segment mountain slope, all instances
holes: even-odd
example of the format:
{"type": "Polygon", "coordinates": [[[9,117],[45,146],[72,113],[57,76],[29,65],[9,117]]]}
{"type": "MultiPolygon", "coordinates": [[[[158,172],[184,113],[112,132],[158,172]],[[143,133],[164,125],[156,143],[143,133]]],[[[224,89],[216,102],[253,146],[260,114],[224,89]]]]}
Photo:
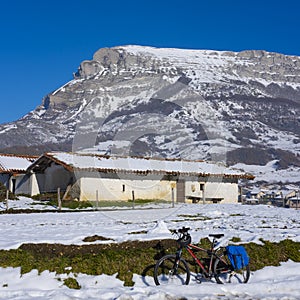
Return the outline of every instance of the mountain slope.
{"type": "Polygon", "coordinates": [[[300,103],[300,58],[262,51],[227,52],[202,50],[161,49],[137,46],[125,46],[98,50],[91,61],[83,61],[73,79],[57,90],[45,96],[41,105],[18,121],[0,126],[1,151],[35,151],[39,152],[47,150],[80,150],[87,149],[117,154],[121,154],[178,157],[193,159],[202,159],[225,162],[230,164],[243,163],[250,165],[264,165],[274,160],[274,169],[285,169],[293,167],[300,167],[300,121],[299,117],[300,103]]]}

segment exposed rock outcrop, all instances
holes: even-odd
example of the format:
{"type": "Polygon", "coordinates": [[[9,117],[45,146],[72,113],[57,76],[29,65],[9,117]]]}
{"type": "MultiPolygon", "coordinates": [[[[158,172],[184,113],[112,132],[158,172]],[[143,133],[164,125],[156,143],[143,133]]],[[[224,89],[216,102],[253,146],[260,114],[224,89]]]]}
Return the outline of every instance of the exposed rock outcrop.
{"type": "Polygon", "coordinates": [[[18,121],[0,126],[1,151],[9,151],[26,147],[61,149],[63,144],[69,150],[81,148],[90,148],[106,151],[108,147],[112,153],[178,157],[215,160],[233,163],[242,160],[264,165],[269,159],[284,159],[282,166],[299,165],[300,139],[300,57],[253,50],[238,52],[199,50],[161,49],[137,46],[125,46],[99,49],[90,61],[83,61],[74,75],[74,79],[46,96],[41,105],[18,121]],[[263,155],[255,160],[257,149],[261,149],[263,155]]]}

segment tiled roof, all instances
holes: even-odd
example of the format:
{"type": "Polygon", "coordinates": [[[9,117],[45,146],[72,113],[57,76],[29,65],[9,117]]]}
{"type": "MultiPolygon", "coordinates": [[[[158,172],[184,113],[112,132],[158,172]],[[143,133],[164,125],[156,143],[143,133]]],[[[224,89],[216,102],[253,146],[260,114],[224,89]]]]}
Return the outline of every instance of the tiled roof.
{"type": "Polygon", "coordinates": [[[90,171],[95,170],[99,171],[116,173],[120,172],[124,173],[153,174],[188,175],[224,177],[231,177],[253,179],[253,176],[231,168],[218,164],[201,161],[197,161],[173,159],[158,159],[141,157],[107,156],[93,154],[77,153],[55,152],[47,153],[40,157],[30,168],[34,168],[40,165],[47,165],[45,160],[49,159],[63,166],[71,171],[78,170],[85,170],[90,171]]]}
{"type": "Polygon", "coordinates": [[[39,157],[35,156],[19,155],[12,154],[0,154],[0,173],[10,173],[14,172],[21,173],[26,172],[27,168],[39,157]]]}

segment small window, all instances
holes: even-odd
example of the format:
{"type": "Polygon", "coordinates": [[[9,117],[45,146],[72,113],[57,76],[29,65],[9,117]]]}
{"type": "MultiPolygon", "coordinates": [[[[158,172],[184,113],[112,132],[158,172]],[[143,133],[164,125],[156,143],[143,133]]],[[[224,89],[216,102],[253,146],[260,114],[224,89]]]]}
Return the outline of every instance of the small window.
{"type": "Polygon", "coordinates": [[[191,186],[191,191],[194,192],[196,191],[195,185],[193,183],[191,186]]]}
{"type": "Polygon", "coordinates": [[[204,191],[204,184],[202,182],[200,185],[200,190],[203,191],[204,191]]]}
{"type": "Polygon", "coordinates": [[[125,184],[123,184],[122,187],[122,192],[125,192],[125,184]]]}

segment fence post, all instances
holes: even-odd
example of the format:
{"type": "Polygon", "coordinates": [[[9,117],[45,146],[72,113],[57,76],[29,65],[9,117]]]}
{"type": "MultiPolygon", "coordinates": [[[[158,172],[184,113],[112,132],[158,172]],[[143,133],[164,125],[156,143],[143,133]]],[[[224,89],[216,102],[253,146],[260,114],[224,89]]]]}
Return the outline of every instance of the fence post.
{"type": "Polygon", "coordinates": [[[60,187],[57,188],[57,194],[58,204],[58,208],[60,211],[62,207],[62,203],[60,195],[60,187]]]}
{"type": "Polygon", "coordinates": [[[8,210],[8,203],[9,195],[9,191],[7,188],[6,193],[6,210],[8,210]]]}
{"type": "Polygon", "coordinates": [[[172,202],[172,207],[173,209],[175,205],[174,202],[174,189],[172,186],[171,190],[172,202]]]}
{"type": "Polygon", "coordinates": [[[135,199],[134,190],[132,190],[132,198],[133,206],[133,210],[135,207],[135,199]]]}
{"type": "Polygon", "coordinates": [[[239,186],[240,200],[242,204],[244,204],[243,193],[243,189],[241,185],[239,186]]]}
{"type": "Polygon", "coordinates": [[[98,194],[98,190],[96,190],[96,207],[97,211],[99,207],[99,199],[98,194]]]}

